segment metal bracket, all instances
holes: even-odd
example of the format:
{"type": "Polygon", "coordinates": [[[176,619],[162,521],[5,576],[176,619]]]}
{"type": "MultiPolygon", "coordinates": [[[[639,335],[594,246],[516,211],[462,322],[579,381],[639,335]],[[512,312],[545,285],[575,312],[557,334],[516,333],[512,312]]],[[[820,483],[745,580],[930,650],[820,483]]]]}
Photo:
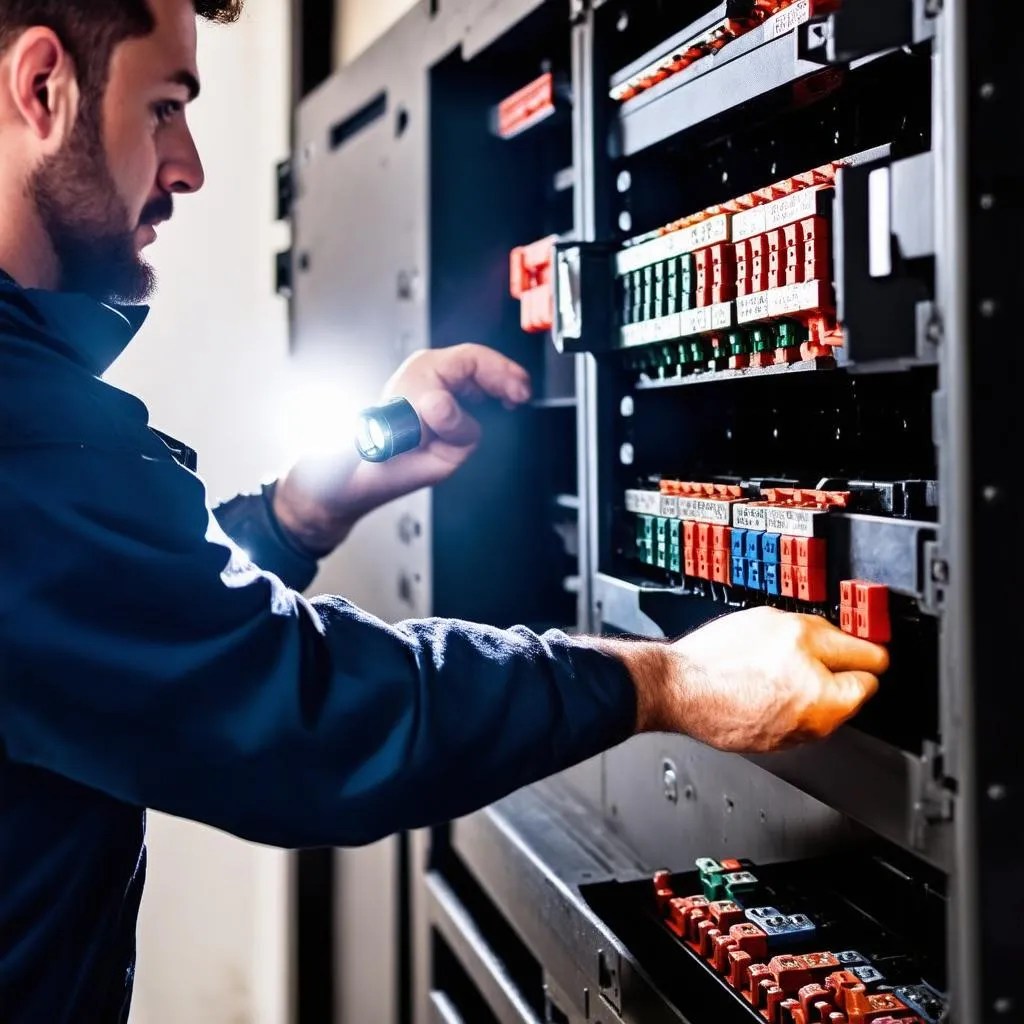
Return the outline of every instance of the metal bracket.
{"type": "Polygon", "coordinates": [[[923,752],[919,760],[919,769],[911,776],[911,797],[912,803],[911,826],[911,844],[914,849],[922,850],[927,848],[927,833],[933,826],[952,821],[954,813],[954,796],[943,773],[943,752],[937,744],[928,741],[923,744],[923,752]]]}
{"type": "Polygon", "coordinates": [[[924,544],[922,555],[925,579],[923,581],[923,597],[919,604],[922,612],[937,617],[941,614],[945,600],[945,589],[949,582],[949,565],[940,552],[940,545],[938,541],[929,541],[924,544]]]}

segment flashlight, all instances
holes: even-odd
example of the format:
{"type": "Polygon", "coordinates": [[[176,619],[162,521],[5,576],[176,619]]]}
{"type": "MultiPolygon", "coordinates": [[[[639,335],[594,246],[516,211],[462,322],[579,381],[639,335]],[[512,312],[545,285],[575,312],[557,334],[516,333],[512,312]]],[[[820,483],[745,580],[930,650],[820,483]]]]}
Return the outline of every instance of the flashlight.
{"type": "Polygon", "coordinates": [[[422,429],[418,415],[407,399],[398,397],[380,406],[368,408],[360,414],[357,428],[356,445],[360,457],[365,461],[379,463],[387,461],[398,455],[418,448],[422,439],[422,429]]]}

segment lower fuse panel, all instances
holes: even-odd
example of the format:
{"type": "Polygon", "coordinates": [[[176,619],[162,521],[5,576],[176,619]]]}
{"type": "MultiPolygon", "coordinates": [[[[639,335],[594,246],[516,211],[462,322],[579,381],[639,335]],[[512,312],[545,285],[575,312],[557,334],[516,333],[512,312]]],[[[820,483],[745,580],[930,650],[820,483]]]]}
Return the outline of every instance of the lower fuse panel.
{"type": "Polygon", "coordinates": [[[940,879],[913,878],[884,857],[848,858],[761,867],[745,860],[697,860],[697,871],[678,875],[660,870],[651,881],[597,886],[589,901],[617,930],[630,947],[642,950],[652,975],[659,980],[686,975],[686,993],[694,998],[696,978],[729,998],[706,1006],[716,1024],[747,1020],[781,1024],[936,1024],[947,1020],[943,951],[936,942],[945,906],[940,879]]]}

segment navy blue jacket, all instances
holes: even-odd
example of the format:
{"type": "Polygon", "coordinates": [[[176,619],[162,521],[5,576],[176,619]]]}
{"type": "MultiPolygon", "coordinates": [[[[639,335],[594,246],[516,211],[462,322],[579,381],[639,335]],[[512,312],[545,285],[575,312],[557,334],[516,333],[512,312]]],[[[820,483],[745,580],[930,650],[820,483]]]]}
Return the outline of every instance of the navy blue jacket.
{"type": "Polygon", "coordinates": [[[145,872],[145,807],[211,824],[250,840],[285,847],[358,844],[469,812],[533,780],[562,769],[627,737],[636,713],[633,687],[623,666],[570,638],[437,620],[385,624],[336,596],[307,601],[295,591],[311,582],[316,566],[286,538],[272,517],[266,492],[237,499],[213,513],[188,459],[149,427],[146,406],[99,377],[134,335],[146,311],[107,307],[78,296],[22,290],[4,274],[0,278],[0,1019],[6,1024],[125,1020],[133,977],[136,918],[145,872]]]}

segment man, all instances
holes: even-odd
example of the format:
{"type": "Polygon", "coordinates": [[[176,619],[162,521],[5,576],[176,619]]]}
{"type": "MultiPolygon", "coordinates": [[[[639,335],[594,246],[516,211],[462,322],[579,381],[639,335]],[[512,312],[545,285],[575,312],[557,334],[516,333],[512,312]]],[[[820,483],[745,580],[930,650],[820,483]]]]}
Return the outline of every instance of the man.
{"type": "Polygon", "coordinates": [[[382,467],[340,461],[325,477],[302,465],[276,486],[208,513],[202,484],[183,455],[149,428],[145,406],[99,379],[141,323],[153,276],[139,254],[172,211],[172,195],[197,191],[204,176],[184,115],[197,91],[196,16],[233,21],[240,0],[0,0],[0,407],[0,1019],[51,1023],[124,1020],[131,991],[136,916],[144,874],[144,807],[200,820],[255,841],[288,847],[353,844],[462,814],[645,730],[677,730],[726,750],[770,750],[829,734],[870,696],[887,664],[884,650],[847,636],[819,619],[758,610],[718,620],[674,645],[533,635],[442,620],[386,625],[338,598],[301,599],[321,556],[341,542],[360,515],[401,494],[441,481],[473,452],[479,428],[457,399],[486,394],[515,407],[530,397],[524,371],[488,349],[470,345],[422,354],[407,362],[389,386],[415,402],[426,427],[423,448],[382,467]]]}

